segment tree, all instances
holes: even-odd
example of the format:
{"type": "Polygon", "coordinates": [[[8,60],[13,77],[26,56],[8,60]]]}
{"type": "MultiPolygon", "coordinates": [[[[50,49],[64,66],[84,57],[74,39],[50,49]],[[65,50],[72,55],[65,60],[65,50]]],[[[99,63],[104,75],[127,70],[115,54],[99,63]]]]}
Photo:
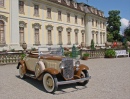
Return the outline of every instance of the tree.
{"type": "Polygon", "coordinates": [[[113,35],[111,33],[107,33],[107,41],[109,42],[113,42],[113,35]]]}
{"type": "Polygon", "coordinates": [[[124,34],[127,40],[130,41],[130,23],[129,21],[129,26],[124,30],[124,34]]]}
{"type": "Polygon", "coordinates": [[[116,10],[112,10],[110,11],[109,11],[108,15],[109,13],[109,15],[107,23],[108,24],[107,29],[108,32],[113,35],[113,40],[114,40],[117,41],[115,40],[119,41],[120,39],[120,34],[119,34],[121,23],[120,21],[121,17],[119,16],[120,12],[121,11],[116,10]]]}

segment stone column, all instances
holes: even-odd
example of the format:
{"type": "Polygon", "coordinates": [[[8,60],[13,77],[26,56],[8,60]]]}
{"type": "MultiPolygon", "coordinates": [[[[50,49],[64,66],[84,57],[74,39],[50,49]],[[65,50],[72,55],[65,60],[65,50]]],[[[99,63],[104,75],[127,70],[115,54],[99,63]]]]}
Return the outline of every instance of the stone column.
{"type": "Polygon", "coordinates": [[[90,46],[91,45],[92,33],[92,21],[91,17],[87,17],[86,15],[86,18],[85,25],[86,23],[85,27],[86,25],[85,29],[85,33],[86,34],[85,37],[86,35],[85,39],[86,38],[85,42],[86,46],[90,46]]]}
{"type": "Polygon", "coordinates": [[[17,45],[18,44],[19,46],[19,5],[18,7],[19,3],[19,0],[10,0],[10,34],[11,44],[13,45],[17,45]]]}

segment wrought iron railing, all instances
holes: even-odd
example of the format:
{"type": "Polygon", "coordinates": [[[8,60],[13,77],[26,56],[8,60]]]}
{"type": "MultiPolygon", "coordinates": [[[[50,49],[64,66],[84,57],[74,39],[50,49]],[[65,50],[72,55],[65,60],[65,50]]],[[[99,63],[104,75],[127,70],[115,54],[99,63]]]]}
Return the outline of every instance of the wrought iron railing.
{"type": "Polygon", "coordinates": [[[21,58],[21,56],[22,52],[1,52],[0,55],[0,64],[7,64],[18,63],[21,58]]]}

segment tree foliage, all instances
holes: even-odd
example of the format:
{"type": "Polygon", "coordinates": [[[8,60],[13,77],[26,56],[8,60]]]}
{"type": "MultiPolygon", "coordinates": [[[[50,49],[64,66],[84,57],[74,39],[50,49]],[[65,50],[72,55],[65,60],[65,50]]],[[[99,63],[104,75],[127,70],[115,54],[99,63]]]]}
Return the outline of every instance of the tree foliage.
{"type": "Polygon", "coordinates": [[[107,33],[107,41],[109,42],[113,42],[113,35],[111,33],[107,33]]]}
{"type": "Polygon", "coordinates": [[[122,18],[119,16],[120,12],[121,11],[116,10],[112,10],[110,11],[109,11],[108,15],[109,13],[109,15],[107,23],[108,24],[107,29],[108,32],[113,35],[113,40],[115,40],[119,41],[120,39],[120,34],[119,33],[121,24],[120,20],[122,18]]]}
{"type": "Polygon", "coordinates": [[[124,34],[127,40],[130,41],[130,25],[124,30],[124,34]]]}

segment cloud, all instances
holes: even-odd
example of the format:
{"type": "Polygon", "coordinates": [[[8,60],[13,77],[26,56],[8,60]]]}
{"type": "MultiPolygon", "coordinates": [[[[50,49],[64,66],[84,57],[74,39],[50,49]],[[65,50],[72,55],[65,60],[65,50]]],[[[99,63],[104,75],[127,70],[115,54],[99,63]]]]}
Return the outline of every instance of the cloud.
{"type": "Polygon", "coordinates": [[[125,28],[127,28],[129,24],[129,20],[128,20],[124,18],[123,18],[119,21],[121,22],[120,33],[123,34],[125,28]]]}

